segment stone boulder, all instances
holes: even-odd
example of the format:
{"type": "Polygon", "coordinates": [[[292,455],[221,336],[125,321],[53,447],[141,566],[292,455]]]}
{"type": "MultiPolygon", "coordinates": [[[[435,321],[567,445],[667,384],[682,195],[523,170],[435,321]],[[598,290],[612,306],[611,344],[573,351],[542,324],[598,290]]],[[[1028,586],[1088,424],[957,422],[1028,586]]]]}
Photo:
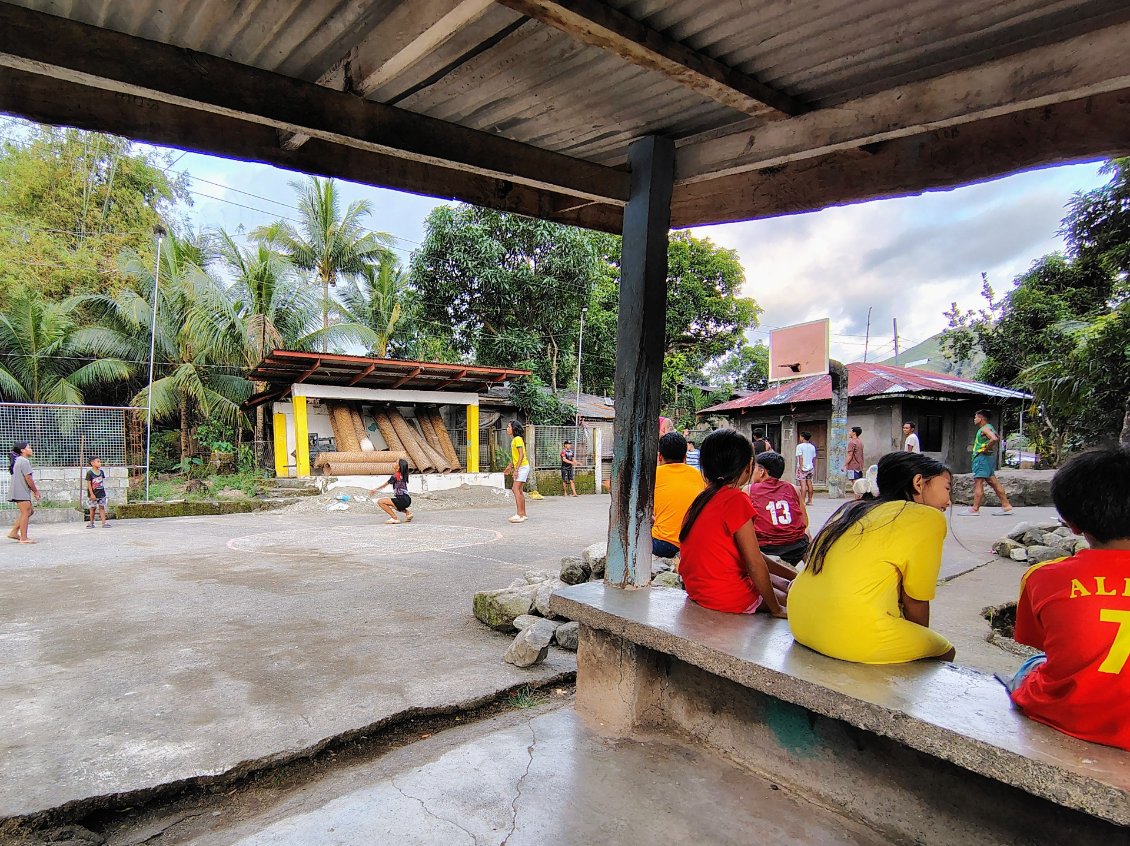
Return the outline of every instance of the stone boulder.
{"type": "Polygon", "coordinates": [[[1005,537],[999,539],[992,544],[992,551],[996,554],[1005,557],[1010,557],[1013,550],[1026,550],[1025,546],[1020,542],[1009,537],[1005,537]]]}
{"type": "Polygon", "coordinates": [[[529,667],[541,662],[547,657],[549,647],[554,638],[554,634],[557,626],[549,620],[540,620],[520,631],[503,656],[504,661],[519,667],[529,667]]]}
{"type": "Polygon", "coordinates": [[[1034,522],[1023,521],[1017,524],[1008,532],[1007,537],[1017,541],[1023,542],[1024,535],[1032,530],[1036,530],[1040,533],[1049,532],[1061,527],[1061,524],[1057,521],[1048,520],[1046,521],[1034,522]]]}
{"type": "Polygon", "coordinates": [[[542,619],[541,617],[529,614],[523,614],[515,618],[513,622],[513,627],[520,631],[538,622],[542,619]]]}
{"type": "Polygon", "coordinates": [[[563,624],[557,628],[554,635],[557,645],[562,648],[571,651],[576,651],[578,647],[579,633],[579,623],[575,622],[569,622],[563,624]]]}
{"type": "Polygon", "coordinates": [[[651,573],[653,577],[665,572],[673,571],[672,563],[672,559],[667,559],[654,556],[653,555],[651,565],[651,573]]]}
{"type": "Polygon", "coordinates": [[[582,551],[581,558],[582,562],[589,565],[592,577],[597,578],[603,578],[605,572],[607,560],[607,542],[599,542],[591,545],[582,551]]]}
{"type": "Polygon", "coordinates": [[[550,618],[554,616],[549,607],[552,594],[566,584],[563,581],[556,578],[544,581],[538,585],[533,604],[534,610],[544,618],[550,618]]]}
{"type": "Polygon", "coordinates": [[[503,632],[511,632],[515,630],[514,620],[519,616],[529,614],[535,597],[532,592],[507,589],[477,592],[473,597],[473,609],[475,617],[490,628],[503,632]]]}
{"type": "MultiPolygon", "coordinates": [[[[997,478],[1003,486],[1013,506],[1053,506],[1050,491],[1051,478],[1054,474],[1054,470],[1018,470],[1007,468],[997,471],[997,478]]],[[[951,498],[954,503],[968,505],[972,504],[973,478],[971,473],[954,475],[952,483],[951,498]]],[[[986,484],[985,489],[985,505],[997,508],[1000,504],[994,492],[986,484]]]]}
{"type": "Polygon", "coordinates": [[[659,574],[653,578],[653,584],[680,589],[685,589],[681,577],[675,571],[668,571],[659,574]]]}
{"type": "Polygon", "coordinates": [[[580,584],[587,581],[592,574],[592,569],[591,565],[585,563],[581,558],[571,557],[563,558],[560,573],[560,579],[564,584],[573,585],[580,584]]]}
{"type": "Polygon", "coordinates": [[[1032,563],[1039,563],[1066,556],[1072,553],[1059,546],[1032,545],[1027,548],[1027,558],[1032,563]]]}
{"type": "Polygon", "coordinates": [[[1026,547],[1020,546],[1010,551],[1008,557],[1012,560],[1019,562],[1028,562],[1028,551],[1026,547]]]}

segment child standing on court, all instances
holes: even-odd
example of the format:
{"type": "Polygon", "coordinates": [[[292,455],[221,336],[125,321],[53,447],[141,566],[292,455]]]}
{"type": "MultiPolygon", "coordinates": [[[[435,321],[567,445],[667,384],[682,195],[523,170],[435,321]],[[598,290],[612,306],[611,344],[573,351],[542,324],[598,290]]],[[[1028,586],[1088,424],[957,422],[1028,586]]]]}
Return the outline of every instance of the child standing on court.
{"type": "Polygon", "coordinates": [[[519,421],[513,420],[507,425],[507,433],[511,438],[511,459],[504,471],[504,475],[513,472],[512,490],[515,500],[516,514],[507,519],[512,523],[521,523],[527,521],[524,492],[524,485],[528,480],[531,468],[521,432],[525,431],[519,421]]]}
{"type": "Polygon", "coordinates": [[[816,447],[811,442],[811,432],[800,432],[800,440],[795,451],[796,462],[795,473],[796,484],[800,497],[810,506],[813,500],[813,481],[817,451],[816,447]]]}
{"type": "Polygon", "coordinates": [[[561,451],[561,476],[563,484],[563,491],[567,496],[570,487],[574,498],[578,496],[575,484],[575,469],[578,465],[572,443],[566,439],[563,444],[561,451]]]}
{"type": "Polygon", "coordinates": [[[763,607],[775,617],[785,618],[786,594],[795,572],[780,563],[767,561],[759,550],[753,523],[753,506],[743,488],[752,475],[753,446],[745,436],[731,429],[720,429],[707,436],[701,445],[700,456],[701,469],[707,483],[706,489],[694,499],[685,517],[680,535],[681,561],[679,571],[689,597],[704,607],[723,612],[751,614],[763,607]]]}
{"type": "Polygon", "coordinates": [[[376,504],[389,516],[387,524],[401,524],[397,512],[401,512],[406,516],[403,522],[410,523],[414,516],[409,509],[412,501],[408,491],[409,468],[406,459],[399,459],[398,468],[392,476],[382,485],[369,491],[370,496],[374,495],[381,489],[390,485],[393,489],[393,496],[379,499],[376,504]]]}
{"type": "Polygon", "coordinates": [[[101,461],[99,457],[94,457],[89,460],[90,467],[85,475],[85,483],[89,514],[88,528],[94,528],[96,511],[100,517],[102,528],[109,528],[106,512],[107,496],[105,486],[106,473],[101,466],[101,461]]]}
{"type": "Polygon", "coordinates": [[[1073,456],[1052,478],[1051,494],[1058,513],[1072,531],[1082,534],[1091,547],[1064,558],[1031,566],[1022,578],[1014,638],[1042,652],[1026,661],[1012,680],[1006,682],[1013,703],[1031,718],[1079,739],[1130,750],[1130,504],[1130,450],[1123,448],[1093,449],[1073,456]]]}

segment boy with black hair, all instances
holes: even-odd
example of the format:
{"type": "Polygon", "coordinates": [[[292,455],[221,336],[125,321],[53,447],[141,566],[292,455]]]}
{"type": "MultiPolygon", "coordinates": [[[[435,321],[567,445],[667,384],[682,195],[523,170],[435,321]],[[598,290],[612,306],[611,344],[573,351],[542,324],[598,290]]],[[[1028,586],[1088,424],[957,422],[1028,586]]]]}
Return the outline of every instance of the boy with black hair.
{"type": "Polygon", "coordinates": [[[754,529],[761,552],[779,557],[794,566],[803,559],[809,545],[807,512],[803,502],[792,485],[781,480],[786,467],[785,457],[773,451],[764,451],[756,455],[752,478],[748,494],[754,509],[754,529]]]}
{"type": "Polygon", "coordinates": [[[990,411],[983,409],[977,411],[974,416],[974,422],[978,427],[972,449],[972,471],[974,479],[974,487],[971,507],[960,513],[966,516],[979,516],[984,497],[984,485],[987,483],[997,495],[1001,505],[1000,509],[992,513],[998,517],[1012,514],[1012,507],[1003,486],[995,476],[996,457],[995,459],[996,445],[1001,439],[990,422],[992,416],[990,411]]]}
{"type": "Polygon", "coordinates": [[[560,454],[561,458],[561,476],[563,484],[563,493],[568,496],[571,487],[573,498],[578,496],[575,484],[575,469],[578,465],[572,443],[568,440],[564,440],[560,454]]]}
{"type": "Polygon", "coordinates": [[[1081,533],[1091,547],[1069,557],[1034,565],[1022,577],[1014,636],[1017,641],[1039,649],[1043,653],[1027,660],[1013,678],[1005,682],[1014,704],[1030,718],[1084,740],[1130,750],[1130,478],[1130,450],[1123,448],[1092,449],[1074,456],[1054,475],[1051,485],[1052,499],[1063,521],[1073,532],[1081,533]]]}
{"type": "Polygon", "coordinates": [[[88,528],[95,528],[95,516],[97,511],[103,528],[110,528],[106,513],[107,495],[105,487],[106,472],[101,469],[101,462],[99,457],[92,457],[89,461],[90,468],[85,475],[86,496],[89,510],[89,519],[88,528]]]}
{"type": "Polygon", "coordinates": [[[796,461],[795,474],[796,484],[800,495],[808,505],[813,503],[813,480],[815,472],[815,462],[817,455],[817,449],[811,442],[811,432],[804,431],[799,433],[800,440],[796,447],[795,453],[796,461]]]}
{"type": "Polygon", "coordinates": [[[654,491],[654,513],[652,533],[652,554],[664,558],[672,558],[679,554],[680,547],[679,537],[685,516],[692,502],[705,489],[705,482],[701,471],[686,464],[687,441],[676,432],[670,432],[660,437],[654,491]]]}

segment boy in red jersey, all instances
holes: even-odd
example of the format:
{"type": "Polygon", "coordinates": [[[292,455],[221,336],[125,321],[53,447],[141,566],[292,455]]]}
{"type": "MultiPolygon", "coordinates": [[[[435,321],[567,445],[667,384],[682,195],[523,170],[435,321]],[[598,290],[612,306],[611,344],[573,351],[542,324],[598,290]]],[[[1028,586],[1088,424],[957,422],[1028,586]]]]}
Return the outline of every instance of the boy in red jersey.
{"type": "Polygon", "coordinates": [[[1008,685],[1013,703],[1029,717],[1080,739],[1130,750],[1130,449],[1108,448],[1090,450],[1074,456],[1056,473],[1051,485],[1052,498],[1063,521],[1091,545],[1073,556],[1032,566],[1022,579],[1015,631],[1016,640],[1041,650],[1044,654],[1028,659],[1008,685]]]}
{"type": "Polygon", "coordinates": [[[747,493],[754,508],[754,527],[761,553],[774,555],[794,565],[802,560],[809,546],[807,511],[794,486],[780,480],[786,468],[785,457],[773,451],[765,451],[756,455],[751,484],[747,493]]]}

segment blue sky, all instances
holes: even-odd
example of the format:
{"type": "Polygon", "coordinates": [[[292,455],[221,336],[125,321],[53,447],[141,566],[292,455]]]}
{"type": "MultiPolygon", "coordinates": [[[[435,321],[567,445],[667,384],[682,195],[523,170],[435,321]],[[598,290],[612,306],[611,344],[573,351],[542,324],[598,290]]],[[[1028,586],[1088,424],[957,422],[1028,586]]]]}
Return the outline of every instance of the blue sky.
{"type": "MultiPolygon", "coordinates": [[[[868,203],[761,221],[698,228],[695,233],[739,252],[747,278],[746,292],[766,309],[756,338],[764,337],[765,329],[829,316],[832,320],[833,355],[848,362],[861,359],[868,306],[872,308],[871,361],[891,355],[893,318],[898,318],[900,342],[903,349],[945,328],[943,313],[955,299],[964,307],[979,307],[982,271],[999,292],[1043,254],[1063,247],[1057,231],[1071,194],[1103,183],[1097,163],[1032,171],[994,181],[912,197],[868,203]]],[[[293,215],[293,192],[287,182],[299,176],[274,168],[172,150],[176,170],[191,174],[194,206],[185,213],[195,225],[223,226],[230,231],[250,230],[279,216],[293,215]]],[[[398,237],[397,248],[405,261],[422,239],[425,216],[442,201],[344,182],[345,199],[368,199],[374,208],[371,226],[398,237]]]]}

